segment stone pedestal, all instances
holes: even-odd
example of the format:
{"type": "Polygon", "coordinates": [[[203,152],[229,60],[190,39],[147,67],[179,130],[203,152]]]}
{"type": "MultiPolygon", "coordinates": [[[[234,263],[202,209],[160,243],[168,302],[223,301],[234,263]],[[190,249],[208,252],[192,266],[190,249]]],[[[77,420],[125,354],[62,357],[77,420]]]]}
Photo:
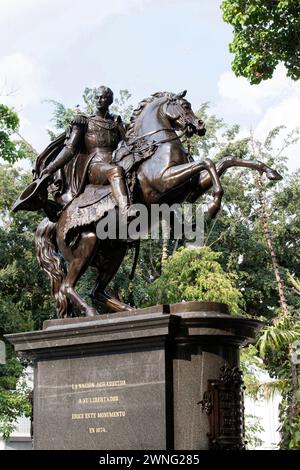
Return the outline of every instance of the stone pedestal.
{"type": "Polygon", "coordinates": [[[96,317],[46,321],[42,331],[7,335],[7,339],[14,345],[16,352],[34,360],[35,367],[34,390],[34,449],[89,449],[196,450],[216,448],[243,448],[243,432],[242,383],[239,371],[239,347],[253,340],[260,325],[258,321],[230,316],[224,303],[186,302],[96,317]]]}

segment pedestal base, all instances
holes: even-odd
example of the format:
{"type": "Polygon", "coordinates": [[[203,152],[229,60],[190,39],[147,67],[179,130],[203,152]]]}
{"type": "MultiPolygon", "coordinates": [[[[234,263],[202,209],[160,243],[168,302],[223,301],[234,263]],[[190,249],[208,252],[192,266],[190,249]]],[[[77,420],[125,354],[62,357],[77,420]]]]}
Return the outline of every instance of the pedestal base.
{"type": "Polygon", "coordinates": [[[239,346],[252,341],[260,325],[258,321],[230,316],[224,303],[187,302],[178,304],[159,306],[133,311],[93,317],[46,321],[42,331],[7,335],[7,339],[14,345],[16,352],[34,360],[35,366],[34,391],[34,449],[113,449],[172,450],[176,449],[243,448],[243,414],[239,365],[239,346]]]}

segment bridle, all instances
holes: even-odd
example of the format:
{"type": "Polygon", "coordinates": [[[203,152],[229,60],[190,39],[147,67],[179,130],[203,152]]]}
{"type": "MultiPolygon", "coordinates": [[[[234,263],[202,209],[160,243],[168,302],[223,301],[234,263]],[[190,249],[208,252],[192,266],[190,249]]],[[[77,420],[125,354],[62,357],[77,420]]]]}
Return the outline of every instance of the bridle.
{"type": "MultiPolygon", "coordinates": [[[[136,150],[133,147],[132,149],[128,147],[127,143],[124,139],[121,144],[124,145],[128,152],[132,154],[136,153],[140,153],[145,151],[153,147],[157,147],[162,144],[178,140],[182,143],[186,142],[189,139],[186,135],[188,124],[181,133],[181,134],[168,138],[160,140],[154,140],[144,147],[140,148],[136,150]],[[182,139],[185,135],[186,139],[184,140],[182,139]]],[[[161,131],[169,131],[176,132],[175,129],[171,128],[162,128],[157,130],[146,133],[134,139],[130,142],[131,145],[144,138],[155,134],[161,131]]]]}
{"type": "MultiPolygon", "coordinates": [[[[171,142],[179,139],[181,143],[184,143],[190,139],[186,134],[188,127],[191,124],[186,124],[186,125],[180,134],[173,137],[167,138],[160,140],[155,140],[144,147],[137,150],[129,148],[126,141],[124,139],[122,145],[124,145],[128,152],[133,154],[142,152],[147,150],[154,146],[158,146],[165,143],[171,142]],[[186,138],[182,141],[183,136],[186,138]]],[[[136,142],[145,138],[156,134],[162,131],[176,132],[176,129],[172,128],[161,128],[156,130],[150,131],[140,136],[136,137],[130,141],[131,145],[136,143],[136,142]]],[[[170,102],[176,100],[170,97],[164,105],[168,105],[170,102]]],[[[179,109],[179,117],[184,118],[184,113],[179,109]]]]}

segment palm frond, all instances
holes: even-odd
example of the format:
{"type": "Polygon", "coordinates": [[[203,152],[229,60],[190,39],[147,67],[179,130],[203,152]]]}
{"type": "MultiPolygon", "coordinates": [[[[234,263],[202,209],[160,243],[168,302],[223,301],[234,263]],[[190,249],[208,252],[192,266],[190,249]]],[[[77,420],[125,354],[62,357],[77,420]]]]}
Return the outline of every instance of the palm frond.
{"type": "Polygon", "coordinates": [[[259,338],[256,345],[260,355],[260,357],[264,358],[266,354],[267,350],[273,351],[277,351],[284,347],[289,346],[295,341],[300,339],[300,325],[294,321],[291,317],[281,317],[272,325],[270,325],[263,329],[259,338]]]}

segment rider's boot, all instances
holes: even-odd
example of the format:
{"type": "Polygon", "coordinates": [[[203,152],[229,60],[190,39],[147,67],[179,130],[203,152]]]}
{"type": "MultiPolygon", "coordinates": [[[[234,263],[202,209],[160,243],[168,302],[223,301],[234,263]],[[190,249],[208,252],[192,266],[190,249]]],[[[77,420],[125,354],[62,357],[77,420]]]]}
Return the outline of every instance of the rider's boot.
{"type": "Polygon", "coordinates": [[[130,204],[129,196],[125,180],[124,171],[121,167],[116,166],[107,172],[107,177],[109,181],[112,191],[113,196],[119,208],[122,219],[130,219],[135,216],[136,216],[136,212],[130,204]]]}

